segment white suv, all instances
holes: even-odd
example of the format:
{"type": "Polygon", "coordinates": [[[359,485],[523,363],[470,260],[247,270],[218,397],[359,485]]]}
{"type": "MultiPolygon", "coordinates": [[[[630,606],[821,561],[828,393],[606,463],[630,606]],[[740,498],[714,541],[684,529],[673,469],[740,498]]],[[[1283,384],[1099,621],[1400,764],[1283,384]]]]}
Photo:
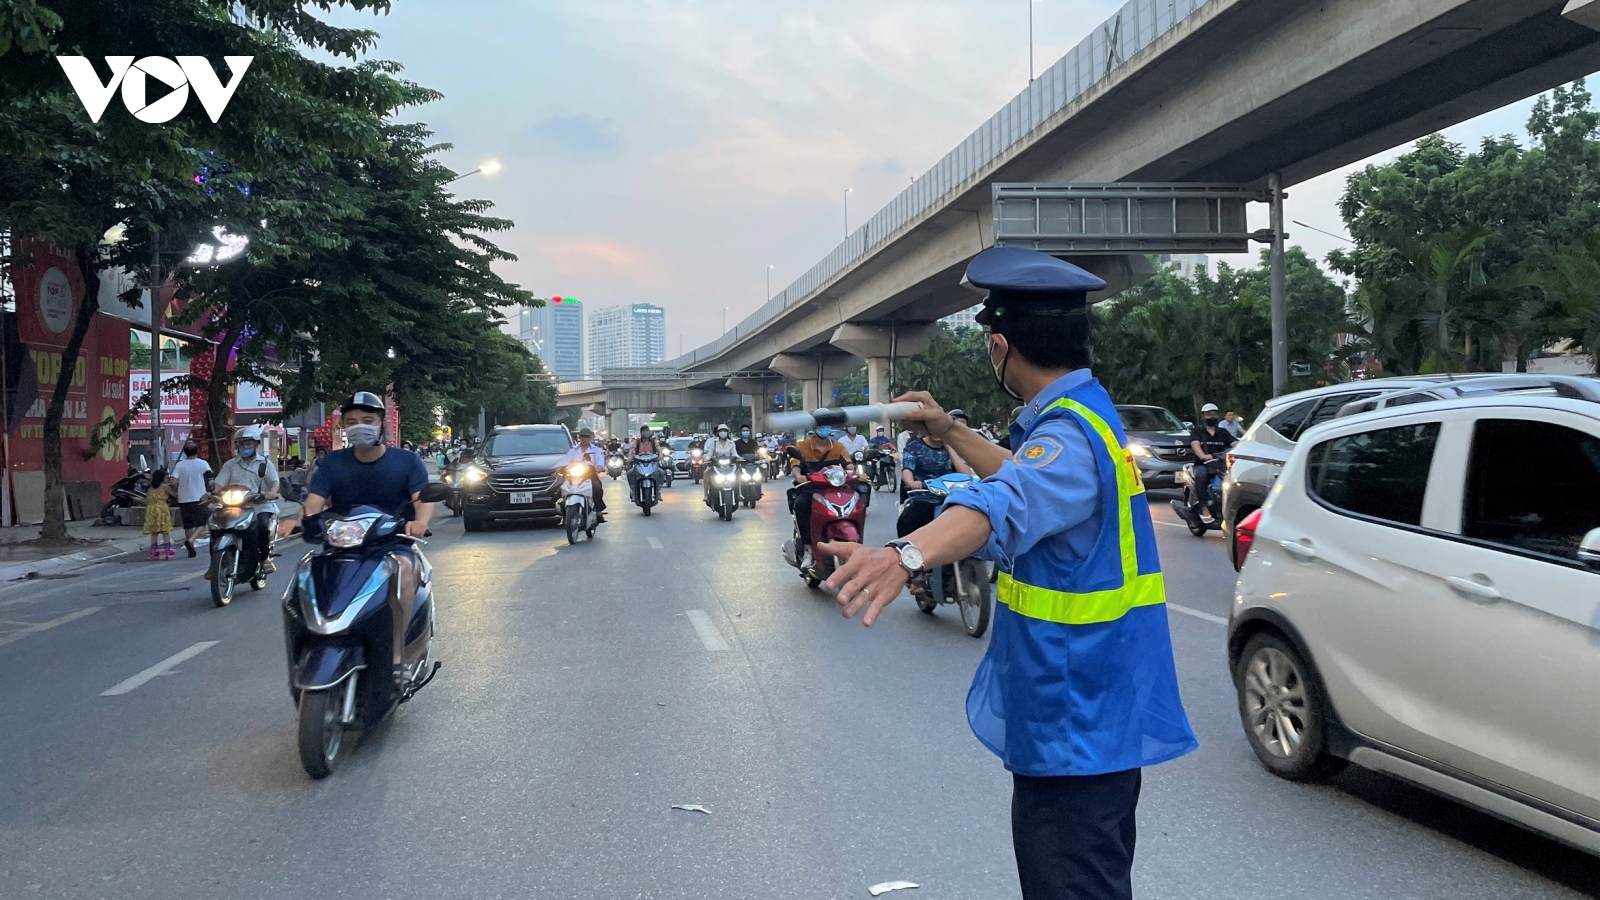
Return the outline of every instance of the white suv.
{"type": "Polygon", "coordinates": [[[1239,523],[1238,542],[1246,556],[1230,618],[1228,648],[1247,740],[1264,766],[1287,779],[1312,779],[1352,762],[1402,778],[1592,852],[1600,853],[1600,388],[1589,386],[1586,399],[1509,395],[1408,405],[1336,420],[1303,434],[1263,510],[1239,523]]]}

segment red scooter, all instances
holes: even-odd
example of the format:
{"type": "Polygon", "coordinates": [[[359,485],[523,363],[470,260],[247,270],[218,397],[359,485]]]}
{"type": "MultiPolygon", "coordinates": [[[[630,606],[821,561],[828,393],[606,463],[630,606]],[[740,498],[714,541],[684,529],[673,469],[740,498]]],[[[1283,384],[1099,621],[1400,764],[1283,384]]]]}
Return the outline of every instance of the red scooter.
{"type": "Polygon", "coordinates": [[[809,587],[816,588],[831,575],[837,564],[836,557],[817,551],[815,544],[823,542],[861,542],[863,533],[870,484],[854,472],[847,472],[842,466],[832,465],[808,476],[808,484],[819,486],[810,489],[809,515],[811,546],[801,547],[797,526],[794,538],[784,544],[783,552],[786,561],[798,569],[809,587]],[[807,550],[810,557],[810,564],[806,565],[807,550]]]}

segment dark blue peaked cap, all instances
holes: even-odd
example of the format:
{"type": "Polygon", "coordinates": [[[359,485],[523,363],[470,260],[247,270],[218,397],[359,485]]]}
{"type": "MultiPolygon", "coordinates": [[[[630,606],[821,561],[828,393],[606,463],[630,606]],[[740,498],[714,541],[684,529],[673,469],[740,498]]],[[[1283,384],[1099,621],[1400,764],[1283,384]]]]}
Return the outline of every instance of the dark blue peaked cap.
{"type": "Polygon", "coordinates": [[[1087,311],[1087,293],[1106,289],[1107,282],[1080,267],[1038,251],[1017,247],[994,247],[981,252],[968,264],[964,281],[971,287],[989,292],[977,320],[980,324],[989,325],[997,318],[1007,315],[1082,315],[1087,311]]]}

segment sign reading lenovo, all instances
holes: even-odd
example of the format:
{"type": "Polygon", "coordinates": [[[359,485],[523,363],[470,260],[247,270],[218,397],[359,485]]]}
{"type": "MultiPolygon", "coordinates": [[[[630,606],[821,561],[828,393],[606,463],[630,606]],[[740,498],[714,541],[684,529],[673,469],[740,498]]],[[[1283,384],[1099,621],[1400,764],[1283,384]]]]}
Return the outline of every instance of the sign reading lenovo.
{"type": "Polygon", "coordinates": [[[105,58],[111,78],[103,83],[90,58],[78,56],[57,56],[58,61],[93,122],[99,122],[119,86],[124,104],[135,118],[153,125],[168,122],[181,113],[187,104],[191,87],[212,122],[217,123],[253,60],[252,56],[224,56],[232,75],[231,83],[224,85],[207,59],[198,56],[159,57],[109,56],[105,58]],[[153,78],[171,91],[153,101],[149,100],[148,81],[153,78]]]}

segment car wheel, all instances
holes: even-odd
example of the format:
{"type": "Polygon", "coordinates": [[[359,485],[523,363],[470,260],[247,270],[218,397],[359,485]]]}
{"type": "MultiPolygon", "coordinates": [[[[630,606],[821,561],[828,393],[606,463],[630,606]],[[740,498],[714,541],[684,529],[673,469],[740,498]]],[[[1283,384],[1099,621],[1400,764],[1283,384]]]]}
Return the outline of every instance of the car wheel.
{"type": "Polygon", "coordinates": [[[463,526],[465,531],[469,533],[480,532],[486,528],[487,522],[484,517],[468,514],[463,516],[463,526]]]}
{"type": "Polygon", "coordinates": [[[1260,633],[1248,640],[1235,672],[1239,711],[1246,736],[1258,760],[1271,772],[1288,780],[1313,781],[1328,777],[1343,768],[1346,762],[1328,754],[1326,744],[1328,705],[1325,694],[1309,666],[1288,642],[1275,633],[1260,633]]]}

